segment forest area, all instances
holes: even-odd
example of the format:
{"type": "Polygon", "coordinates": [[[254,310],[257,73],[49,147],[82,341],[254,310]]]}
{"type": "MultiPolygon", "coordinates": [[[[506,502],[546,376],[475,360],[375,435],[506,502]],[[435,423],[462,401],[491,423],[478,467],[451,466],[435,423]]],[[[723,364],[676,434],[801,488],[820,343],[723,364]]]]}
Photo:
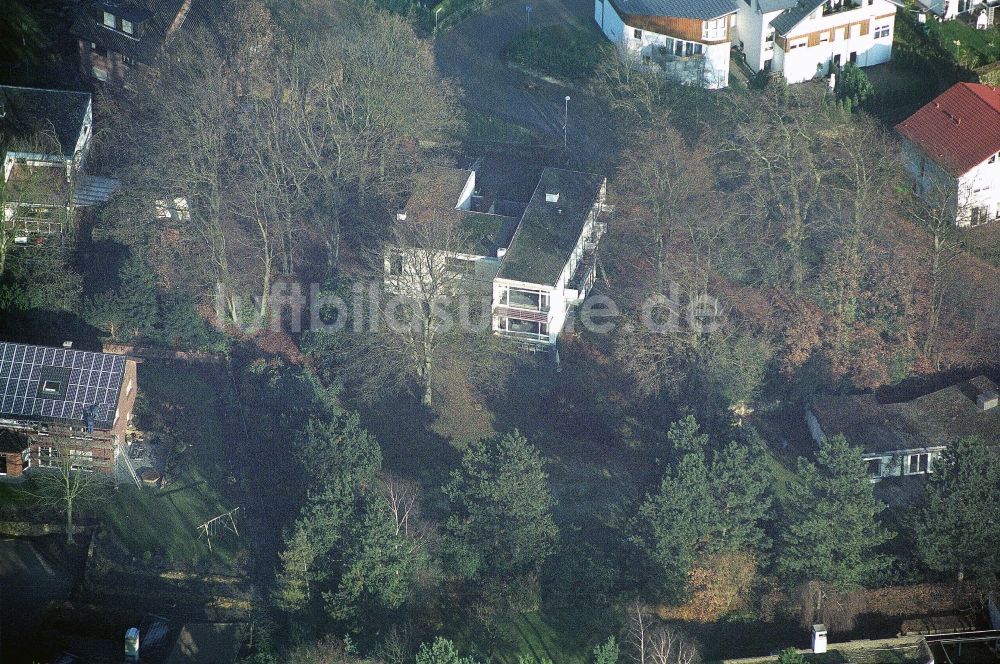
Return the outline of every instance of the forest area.
{"type": "MultiPolygon", "coordinates": [[[[224,356],[241,424],[225,436],[224,462],[247,518],[254,638],[244,655],[246,664],[532,664],[689,664],[801,645],[809,625],[822,622],[843,634],[868,634],[862,616],[919,607],[933,583],[948,583],[980,604],[997,587],[1000,561],[1000,462],[996,440],[956,440],[913,505],[888,508],[871,481],[856,442],[837,435],[811,447],[802,414],[818,396],[890,390],[950,372],[996,371],[1000,348],[998,266],[969,251],[944,202],[915,197],[902,168],[894,130],[855,101],[869,83],[783,85],[781,79],[713,92],[674,85],[602,51],[585,91],[604,109],[619,144],[607,188],[615,211],[601,249],[596,293],[611,300],[616,314],[607,332],[579,329],[560,339],[559,363],[494,337],[436,324],[433,301],[461,286],[445,279],[427,301],[413,304],[414,326],[378,325],[386,310],[321,306],[383,289],[384,251],[401,233],[397,217],[422,170],[481,152],[459,84],[439,74],[424,11],[362,2],[227,0],[189,22],[154,76],[129,89],[106,88],[95,97],[93,162],[122,181],[115,198],[84,216],[70,244],[18,249],[0,241],[0,338],[54,344],[71,337],[224,356]],[[879,592],[899,598],[896,608],[880,604],[879,592]]],[[[596,170],[587,153],[552,148],[555,139],[534,137],[515,152],[576,170],[596,170]]],[[[458,232],[444,223],[405,231],[428,247],[458,232]]]]}

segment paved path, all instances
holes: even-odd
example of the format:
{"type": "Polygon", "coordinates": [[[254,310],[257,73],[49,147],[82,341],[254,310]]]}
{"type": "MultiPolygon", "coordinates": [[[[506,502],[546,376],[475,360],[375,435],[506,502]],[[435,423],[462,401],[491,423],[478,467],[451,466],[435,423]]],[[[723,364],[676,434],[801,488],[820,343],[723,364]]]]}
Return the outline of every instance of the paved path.
{"type": "Polygon", "coordinates": [[[459,82],[465,92],[464,103],[472,109],[504,119],[529,128],[545,137],[547,144],[556,145],[563,143],[564,96],[572,96],[569,106],[568,139],[571,165],[609,170],[615,162],[618,142],[608,126],[608,115],[602,104],[590,94],[577,89],[544,81],[506,66],[502,58],[503,49],[510,40],[529,26],[525,4],[532,5],[530,19],[532,27],[572,22],[590,28],[593,11],[593,0],[511,0],[484,13],[474,15],[438,38],[435,43],[435,58],[442,74],[459,82]]]}

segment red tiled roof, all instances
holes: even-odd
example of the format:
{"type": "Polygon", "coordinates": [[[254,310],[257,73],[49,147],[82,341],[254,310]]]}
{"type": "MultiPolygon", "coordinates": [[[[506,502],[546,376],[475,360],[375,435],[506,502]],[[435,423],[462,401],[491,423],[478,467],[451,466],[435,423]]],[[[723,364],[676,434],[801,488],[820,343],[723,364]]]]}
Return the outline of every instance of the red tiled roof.
{"type": "Polygon", "coordinates": [[[1000,89],[976,83],[957,83],[895,127],[905,137],[917,145],[933,160],[955,176],[962,175],[984,161],[992,154],[1000,152],[1000,89]]]}

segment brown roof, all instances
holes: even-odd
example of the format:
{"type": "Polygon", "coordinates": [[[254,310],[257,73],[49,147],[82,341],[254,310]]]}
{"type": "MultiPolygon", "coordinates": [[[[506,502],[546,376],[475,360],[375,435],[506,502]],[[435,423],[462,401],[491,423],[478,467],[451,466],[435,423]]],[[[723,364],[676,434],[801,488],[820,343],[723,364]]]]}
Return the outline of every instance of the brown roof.
{"type": "Polygon", "coordinates": [[[962,175],[1000,151],[1000,89],[976,83],[957,83],[895,127],[901,134],[918,146],[933,160],[954,176],[962,175]]]}
{"type": "Polygon", "coordinates": [[[826,436],[842,434],[853,444],[861,445],[866,453],[946,446],[960,438],[974,435],[986,439],[1000,439],[1000,407],[985,412],[979,409],[976,400],[979,394],[990,390],[997,391],[997,386],[983,375],[906,402],[887,404],[879,403],[874,395],[827,396],[818,400],[811,409],[826,436]]]}

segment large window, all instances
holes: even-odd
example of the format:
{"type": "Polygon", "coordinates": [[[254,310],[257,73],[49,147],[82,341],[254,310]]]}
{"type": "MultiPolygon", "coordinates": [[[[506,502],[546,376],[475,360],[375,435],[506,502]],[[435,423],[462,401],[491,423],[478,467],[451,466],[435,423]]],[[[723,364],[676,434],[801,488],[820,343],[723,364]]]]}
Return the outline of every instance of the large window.
{"type": "Polygon", "coordinates": [[[115,15],[109,12],[105,11],[103,14],[103,22],[105,26],[112,28],[116,28],[116,19],[115,15]]]}
{"type": "Polygon", "coordinates": [[[530,291],[511,288],[508,292],[508,304],[512,307],[542,311],[548,311],[549,307],[549,294],[537,291],[530,291]]]}
{"type": "Polygon", "coordinates": [[[886,25],[884,26],[877,26],[874,31],[874,37],[877,39],[882,38],[886,38],[890,36],[890,26],[886,25]]]}
{"type": "Polygon", "coordinates": [[[122,19],[121,24],[121,28],[122,32],[131,35],[133,34],[134,30],[132,22],[124,19],[122,19]]]}
{"type": "Polygon", "coordinates": [[[866,461],[867,471],[870,477],[874,479],[882,477],[882,458],[877,458],[875,459],[870,459],[866,461]]]}
{"type": "Polygon", "coordinates": [[[403,274],[404,257],[402,253],[398,252],[391,252],[389,259],[389,274],[395,276],[399,276],[403,274]]]}
{"type": "Polygon", "coordinates": [[[989,220],[988,207],[984,206],[971,207],[971,225],[975,226],[981,224],[985,223],[989,220]]]}
{"type": "Polygon", "coordinates": [[[929,453],[921,453],[919,454],[913,454],[908,456],[907,463],[908,474],[920,474],[927,473],[929,469],[929,453]]]}
{"type": "Polygon", "coordinates": [[[727,16],[703,22],[703,38],[707,40],[721,40],[726,39],[729,19],[727,16]]]}
{"type": "Polygon", "coordinates": [[[547,336],[548,332],[548,324],[543,322],[530,321],[513,318],[507,318],[503,320],[503,329],[512,333],[519,334],[543,336],[547,336]]]}

